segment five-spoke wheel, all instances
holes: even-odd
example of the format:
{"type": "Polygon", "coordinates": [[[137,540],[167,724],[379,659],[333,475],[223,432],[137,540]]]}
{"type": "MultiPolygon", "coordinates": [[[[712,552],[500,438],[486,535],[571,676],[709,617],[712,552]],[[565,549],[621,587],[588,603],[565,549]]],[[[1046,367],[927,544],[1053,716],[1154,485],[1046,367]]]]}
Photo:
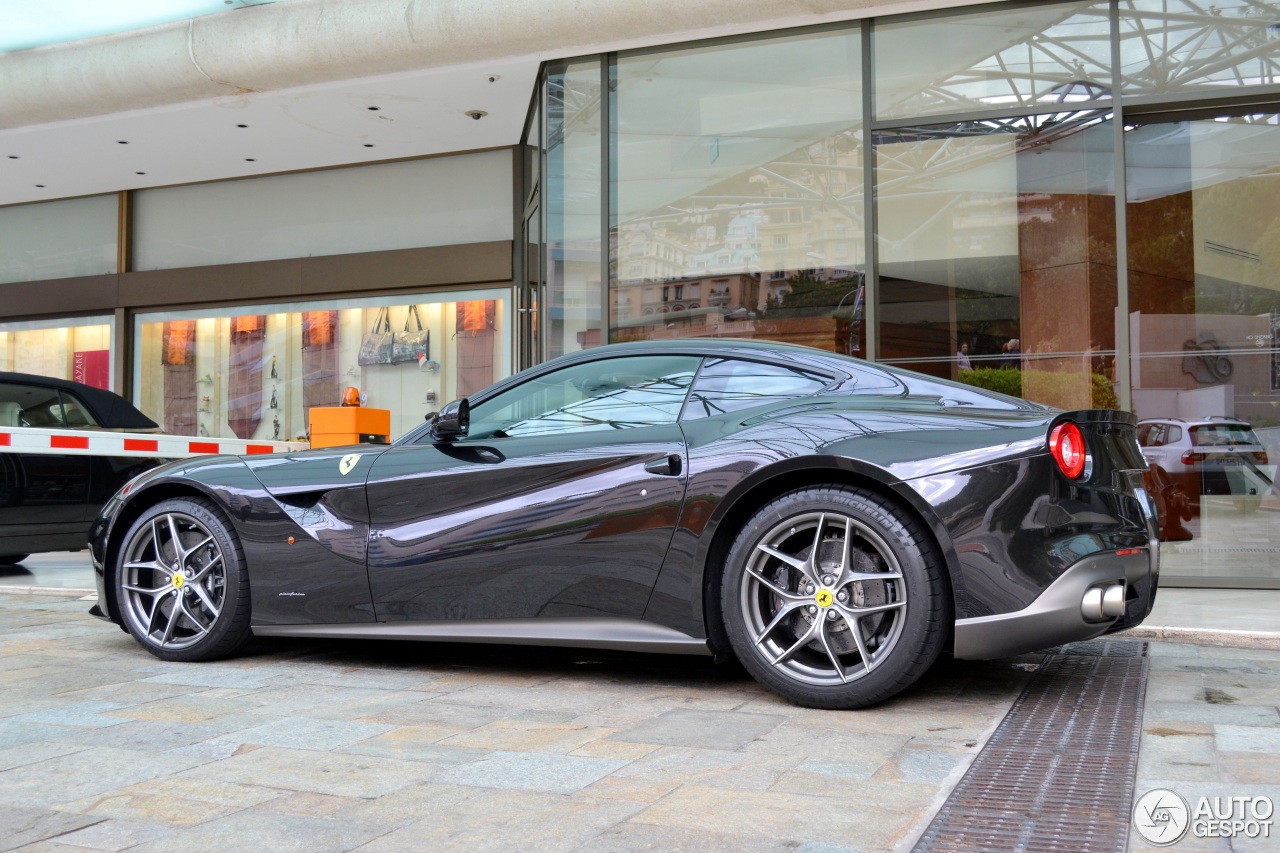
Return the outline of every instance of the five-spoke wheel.
{"type": "Polygon", "coordinates": [[[128,630],[152,653],[166,660],[202,660],[230,654],[249,637],[248,587],[238,543],[233,530],[210,503],[196,499],[176,499],[163,502],[147,510],[129,529],[119,553],[116,575],[118,602],[128,630]]]}
{"type": "Polygon", "coordinates": [[[856,707],[880,701],[914,682],[936,658],[945,639],[950,603],[932,542],[915,519],[879,495],[854,489],[812,488],[786,494],[760,510],[742,530],[730,553],[722,593],[722,609],[734,652],[758,680],[790,700],[817,707],[856,707]]]}

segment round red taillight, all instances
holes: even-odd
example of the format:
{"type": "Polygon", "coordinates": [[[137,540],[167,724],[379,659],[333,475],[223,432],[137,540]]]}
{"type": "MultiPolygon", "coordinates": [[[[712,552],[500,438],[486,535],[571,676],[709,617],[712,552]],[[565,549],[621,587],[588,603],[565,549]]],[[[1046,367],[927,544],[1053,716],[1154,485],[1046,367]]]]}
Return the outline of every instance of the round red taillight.
{"type": "Polygon", "coordinates": [[[1061,471],[1070,479],[1078,479],[1084,474],[1087,466],[1087,449],[1084,437],[1078,426],[1071,422],[1064,422],[1059,424],[1051,431],[1049,439],[1050,452],[1061,471]]]}

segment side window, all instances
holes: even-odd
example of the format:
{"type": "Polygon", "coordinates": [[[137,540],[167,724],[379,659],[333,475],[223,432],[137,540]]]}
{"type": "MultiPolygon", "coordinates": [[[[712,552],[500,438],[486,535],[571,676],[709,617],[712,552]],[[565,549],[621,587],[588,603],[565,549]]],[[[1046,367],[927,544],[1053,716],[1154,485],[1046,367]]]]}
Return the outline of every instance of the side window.
{"type": "Polygon", "coordinates": [[[1182,440],[1182,427],[1170,425],[1166,427],[1163,444],[1176,444],[1182,440]]]}
{"type": "Polygon", "coordinates": [[[701,419],[773,402],[807,396],[815,394],[830,382],[830,378],[793,368],[736,359],[708,359],[699,374],[682,417],[686,420],[701,419]]]}
{"type": "Polygon", "coordinates": [[[23,385],[3,384],[0,388],[0,425],[30,427],[59,427],[66,426],[58,390],[23,385]]]}
{"type": "Polygon", "coordinates": [[[469,439],[485,439],[632,428],[676,423],[701,358],[693,356],[633,356],[574,365],[525,381],[472,409],[469,439]]]}
{"type": "Polygon", "coordinates": [[[97,427],[97,423],[83,403],[74,396],[66,392],[62,392],[61,397],[66,426],[73,428],[82,427],[97,427]]]}

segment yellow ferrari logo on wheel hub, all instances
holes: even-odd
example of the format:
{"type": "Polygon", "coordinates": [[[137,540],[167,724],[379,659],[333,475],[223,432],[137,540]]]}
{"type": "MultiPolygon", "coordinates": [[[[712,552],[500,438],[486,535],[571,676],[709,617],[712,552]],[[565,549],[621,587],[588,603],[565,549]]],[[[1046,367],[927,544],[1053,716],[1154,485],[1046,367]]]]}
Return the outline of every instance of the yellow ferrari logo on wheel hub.
{"type": "Polygon", "coordinates": [[[819,590],[816,594],[815,599],[817,604],[824,608],[831,606],[834,599],[832,592],[829,590],[824,588],[819,590]]]}
{"type": "Polygon", "coordinates": [[[180,589],[184,586],[185,578],[181,573],[175,573],[172,578],[172,584],[176,589],[180,589]]]}

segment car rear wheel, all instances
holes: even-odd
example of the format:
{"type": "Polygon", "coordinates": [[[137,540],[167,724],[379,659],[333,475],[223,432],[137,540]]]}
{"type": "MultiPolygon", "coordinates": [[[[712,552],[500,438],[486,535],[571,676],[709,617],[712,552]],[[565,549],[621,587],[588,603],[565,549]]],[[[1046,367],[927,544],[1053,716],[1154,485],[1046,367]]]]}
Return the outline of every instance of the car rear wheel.
{"type": "Polygon", "coordinates": [[[950,594],[936,547],[918,520],[882,496],[863,489],[818,486],[789,493],[761,508],[742,529],[730,551],[721,591],[722,611],[731,645],[745,668],[766,687],[790,701],[816,708],[856,708],[880,702],[911,685],[930,667],[944,646],[952,617],[950,594]]]}
{"type": "Polygon", "coordinates": [[[8,555],[0,555],[0,565],[14,565],[22,562],[30,556],[30,554],[10,554],[8,555]]]}
{"type": "Polygon", "coordinates": [[[148,651],[165,661],[209,660],[231,654],[250,638],[250,596],[243,556],[235,531],[213,504],[203,499],[178,498],[164,501],[146,510],[129,529],[119,552],[116,574],[117,596],[127,629],[148,651]]]}

